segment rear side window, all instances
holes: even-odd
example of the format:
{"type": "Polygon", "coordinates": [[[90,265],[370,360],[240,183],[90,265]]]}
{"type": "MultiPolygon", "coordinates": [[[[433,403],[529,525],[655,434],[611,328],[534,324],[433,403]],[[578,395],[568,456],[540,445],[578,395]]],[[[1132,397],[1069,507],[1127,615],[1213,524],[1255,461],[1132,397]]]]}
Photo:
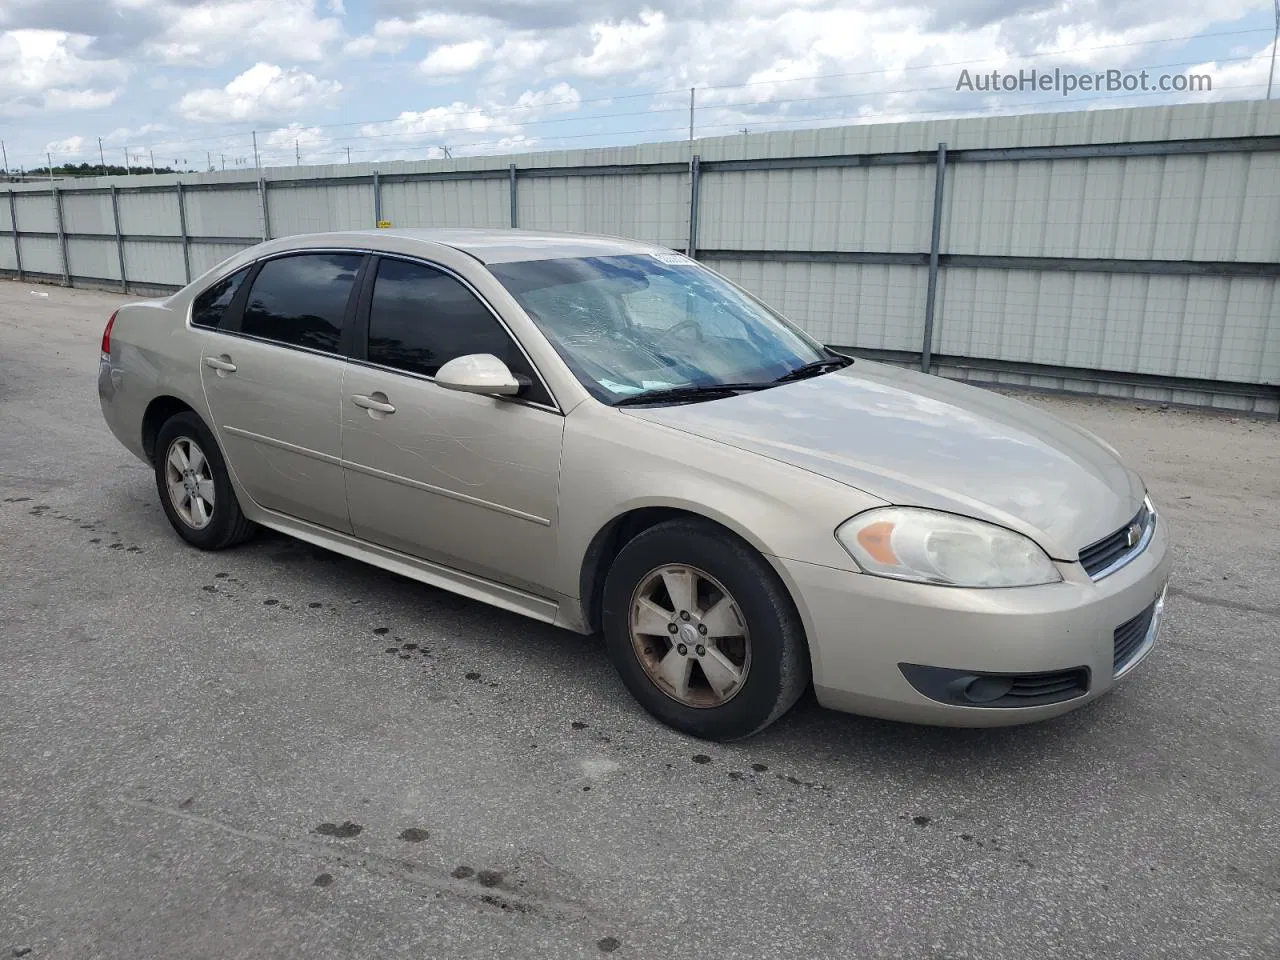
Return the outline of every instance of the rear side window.
{"type": "Polygon", "coordinates": [[[247,267],[221,280],[206,290],[195,299],[192,308],[192,324],[202,327],[215,328],[220,326],[227,310],[251,269],[247,267]]]}
{"type": "Polygon", "coordinates": [[[335,353],[339,351],[345,315],[363,257],[361,254],[324,253],[288,256],[266,262],[254,280],[241,322],[241,333],[286,344],[335,353]]]}
{"type": "Polygon", "coordinates": [[[534,402],[550,404],[551,399],[519,347],[488,308],[462,283],[445,273],[420,264],[386,259],[380,261],[373,288],[369,319],[368,360],[381,365],[432,376],[449,360],[469,354],[490,353],[504,361],[516,377],[529,385],[519,396],[534,402]]]}

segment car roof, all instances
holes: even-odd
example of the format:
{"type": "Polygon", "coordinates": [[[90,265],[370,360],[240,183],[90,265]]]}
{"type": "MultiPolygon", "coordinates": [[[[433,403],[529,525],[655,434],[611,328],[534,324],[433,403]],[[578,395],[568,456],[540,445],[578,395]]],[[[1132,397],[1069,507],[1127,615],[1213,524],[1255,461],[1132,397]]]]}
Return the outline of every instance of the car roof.
{"type": "Polygon", "coordinates": [[[487,264],[535,260],[653,253],[666,248],[627,239],[595,235],[512,229],[448,228],[384,228],[288,237],[285,242],[301,247],[313,246],[324,242],[358,243],[376,237],[375,248],[404,253],[422,253],[421,244],[441,244],[460,250],[487,264]]]}

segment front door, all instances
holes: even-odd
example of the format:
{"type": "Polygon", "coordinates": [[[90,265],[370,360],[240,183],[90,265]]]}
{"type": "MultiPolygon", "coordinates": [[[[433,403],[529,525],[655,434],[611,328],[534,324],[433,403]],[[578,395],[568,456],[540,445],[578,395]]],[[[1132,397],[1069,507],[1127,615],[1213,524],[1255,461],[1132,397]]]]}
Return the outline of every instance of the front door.
{"type": "Polygon", "coordinates": [[[345,377],[342,406],[342,445],[351,522],[357,537],[536,593],[548,594],[556,547],[558,475],[564,421],[541,380],[493,311],[455,274],[414,261],[383,258],[377,263],[367,315],[367,352],[358,348],[345,377]],[[528,383],[520,397],[503,399],[446,390],[434,384],[434,373],[448,360],[471,353],[493,353],[528,383]]]}
{"type": "Polygon", "coordinates": [[[361,253],[325,253],[289,255],[267,261],[252,275],[242,311],[234,308],[224,328],[205,336],[202,351],[201,376],[215,431],[231,471],[250,498],[261,507],[343,532],[351,532],[341,462],[340,407],[345,367],[343,331],[355,299],[356,279],[365,257],[361,253]]]}

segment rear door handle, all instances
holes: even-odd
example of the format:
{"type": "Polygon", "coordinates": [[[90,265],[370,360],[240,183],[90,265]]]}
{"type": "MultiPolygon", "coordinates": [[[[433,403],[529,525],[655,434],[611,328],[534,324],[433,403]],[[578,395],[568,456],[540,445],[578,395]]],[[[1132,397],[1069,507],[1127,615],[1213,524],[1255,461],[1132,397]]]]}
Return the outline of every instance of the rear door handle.
{"type": "Polygon", "coordinates": [[[204,362],[206,366],[220,373],[233,373],[237,371],[237,366],[228,359],[217,357],[205,357],[204,362]]]}
{"type": "Polygon", "coordinates": [[[352,395],[351,400],[357,406],[370,411],[385,414],[393,414],[396,410],[395,406],[387,402],[384,395],[367,396],[361,395],[352,395]]]}

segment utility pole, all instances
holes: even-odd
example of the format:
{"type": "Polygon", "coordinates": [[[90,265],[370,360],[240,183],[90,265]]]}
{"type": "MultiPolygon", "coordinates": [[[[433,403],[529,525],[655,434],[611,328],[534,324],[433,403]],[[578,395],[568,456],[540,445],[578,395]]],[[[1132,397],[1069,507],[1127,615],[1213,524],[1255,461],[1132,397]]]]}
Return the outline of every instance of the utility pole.
{"type": "Polygon", "coordinates": [[[226,168],[226,161],[225,154],[220,154],[221,168],[224,172],[226,168]]]}
{"type": "Polygon", "coordinates": [[[692,147],[694,139],[695,121],[695,88],[690,87],[690,105],[689,138],[690,148],[692,157],[692,147]]]}
{"type": "Polygon", "coordinates": [[[295,138],[295,165],[300,167],[300,151],[299,140],[295,138]]]}
{"type": "Polygon", "coordinates": [[[212,162],[211,156],[211,152],[207,151],[207,172],[213,172],[215,168],[212,162]]]}
{"type": "Polygon", "coordinates": [[[1274,0],[1275,10],[1275,30],[1273,34],[1273,46],[1272,50],[1266,99],[1269,101],[1271,97],[1275,71],[1277,51],[1277,46],[1280,45],[1280,0],[1274,0]]]}
{"type": "Polygon", "coordinates": [[[100,163],[102,170],[102,174],[105,176],[107,172],[106,167],[103,149],[103,142],[101,137],[97,138],[99,149],[100,159],[100,163]]]}
{"type": "Polygon", "coordinates": [[[154,175],[156,173],[154,155],[154,150],[149,150],[150,159],[151,165],[151,171],[154,175]]]}
{"type": "Polygon", "coordinates": [[[256,138],[256,131],[252,131],[253,151],[254,149],[255,168],[260,169],[261,166],[256,138]]]}
{"type": "Polygon", "coordinates": [[[3,163],[5,175],[8,176],[7,153],[5,149],[3,140],[0,140],[0,154],[3,158],[3,163]]]}
{"type": "Polygon", "coordinates": [[[54,180],[53,173],[53,167],[51,158],[51,154],[47,152],[46,154],[48,165],[48,177],[51,184],[54,180]]]}
{"type": "Polygon", "coordinates": [[[448,159],[452,159],[451,149],[446,145],[441,145],[440,148],[443,158],[448,159]]]}
{"type": "Polygon", "coordinates": [[[350,164],[351,162],[351,150],[350,146],[346,146],[347,163],[350,164]]]}
{"type": "Polygon", "coordinates": [[[126,172],[126,176],[131,175],[131,170],[129,152],[127,145],[124,149],[126,163],[125,166],[126,172]]]}

